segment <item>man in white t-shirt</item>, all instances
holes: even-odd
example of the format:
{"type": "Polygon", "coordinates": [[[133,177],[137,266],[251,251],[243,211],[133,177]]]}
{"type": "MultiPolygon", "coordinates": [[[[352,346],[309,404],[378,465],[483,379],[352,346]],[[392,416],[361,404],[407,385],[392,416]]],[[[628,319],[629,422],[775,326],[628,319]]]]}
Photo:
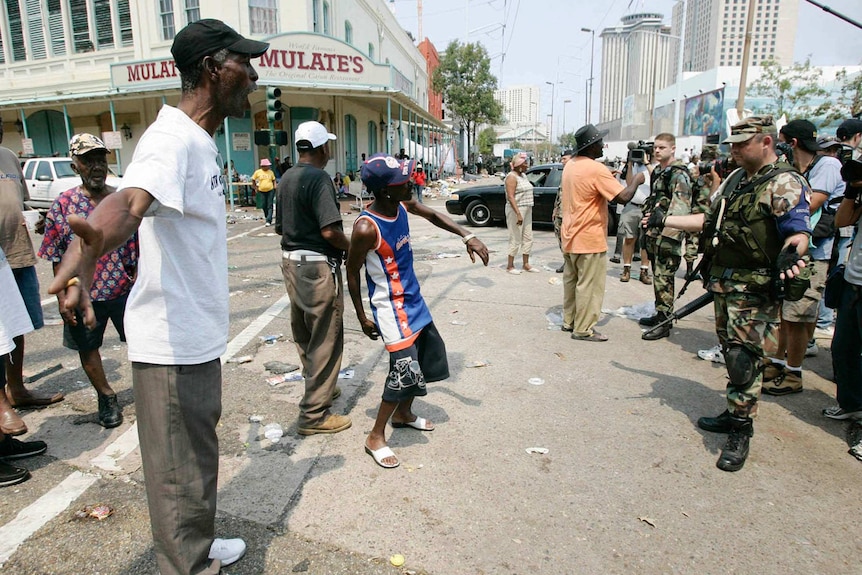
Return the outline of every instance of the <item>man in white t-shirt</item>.
{"type": "Polygon", "coordinates": [[[222,378],[220,357],[226,350],[229,314],[223,165],[212,137],[227,116],[242,117],[249,108],[248,95],[257,88],[257,74],[250,60],[268,50],[268,44],[246,39],[219,20],[205,19],[192,23],[176,34],[171,51],[181,75],[182,93],[178,107],[164,106],[138,144],[120,190],[104,199],[86,220],[68,218],[77,238],[67,251],[49,292],[67,291],[67,307],[80,302],[86,325],[91,326],[95,319],[87,295],[96,259],[138,231],[140,250],[138,278],[127,302],[125,322],[133,379],[139,437],[156,558],[161,575],[214,574],[243,555],[246,544],[240,539],[214,539],[219,454],[216,427],[221,411],[222,378]]]}

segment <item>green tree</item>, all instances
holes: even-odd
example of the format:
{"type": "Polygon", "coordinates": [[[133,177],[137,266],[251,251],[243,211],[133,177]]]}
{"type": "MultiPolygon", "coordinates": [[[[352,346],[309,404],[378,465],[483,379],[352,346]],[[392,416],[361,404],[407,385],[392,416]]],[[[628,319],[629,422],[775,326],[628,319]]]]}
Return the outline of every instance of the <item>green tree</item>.
{"type": "Polygon", "coordinates": [[[560,135],[560,144],[564,150],[567,149],[576,149],[576,140],[574,131],[560,135]]]}
{"type": "Polygon", "coordinates": [[[490,157],[493,153],[493,147],[496,142],[497,136],[496,131],[491,127],[487,127],[478,133],[477,144],[479,153],[486,157],[490,157]]]}
{"type": "Polygon", "coordinates": [[[836,81],[841,83],[838,95],[834,95],[820,107],[818,115],[823,117],[822,125],[828,125],[835,121],[857,116],[862,114],[862,73],[858,72],[849,76],[845,68],[836,73],[836,81]]]}
{"type": "Polygon", "coordinates": [[[810,55],[804,62],[785,67],[774,60],[763,60],[761,76],[749,86],[749,91],[752,96],[767,98],[770,102],[762,109],[754,110],[755,113],[770,114],[778,118],[786,114],[788,119],[816,117],[823,106],[822,102],[830,96],[830,92],[821,86],[822,71],[811,66],[810,55]]]}
{"type": "Polygon", "coordinates": [[[432,76],[432,85],[434,90],[442,95],[447,108],[455,118],[462,123],[467,134],[468,144],[471,149],[475,143],[476,128],[481,124],[493,124],[498,122],[502,115],[502,107],[494,100],[493,95],[497,85],[497,79],[490,71],[490,59],[485,48],[481,44],[473,43],[462,44],[454,39],[448,46],[432,76]]]}

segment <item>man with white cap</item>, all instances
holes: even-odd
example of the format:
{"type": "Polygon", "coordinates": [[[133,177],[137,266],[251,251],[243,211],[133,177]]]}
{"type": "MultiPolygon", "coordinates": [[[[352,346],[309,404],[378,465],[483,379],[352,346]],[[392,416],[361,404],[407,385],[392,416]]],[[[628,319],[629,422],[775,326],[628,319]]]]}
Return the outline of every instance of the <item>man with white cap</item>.
{"type": "Polygon", "coordinates": [[[76,236],[66,253],[49,291],[54,294],[66,289],[67,309],[74,309],[80,301],[86,326],[92,327],[96,321],[87,295],[98,257],[125,242],[137,229],[140,241],[139,274],[129,297],[125,318],[133,379],[139,440],[156,558],[160,575],[215,575],[245,554],[246,546],[242,539],[214,539],[219,459],[217,427],[221,413],[222,383],[221,357],[227,346],[229,319],[224,171],[213,136],[226,117],[243,117],[251,107],[248,97],[257,87],[258,75],[251,60],[265,54],[269,44],[245,38],[218,19],[201,19],[178,31],[170,48],[181,77],[181,96],[177,107],[165,105],[140,140],[124,176],[121,189],[105,198],[86,220],[70,216],[69,222],[76,236]]]}
{"type": "Polygon", "coordinates": [[[282,235],[281,246],[283,251],[282,272],[290,302],[292,335],[298,349],[305,379],[305,392],[300,405],[299,434],[337,433],[351,427],[351,418],[330,412],[333,401],[341,392],[336,386],[343,353],[343,321],[344,299],[341,264],[349,247],[349,241],[344,233],[337,195],[332,179],[324,169],[331,157],[329,143],[337,137],[316,121],[308,121],[299,125],[295,133],[295,145],[299,154],[297,164],[285,172],[278,185],[275,232],[282,235]]]}
{"type": "Polygon", "coordinates": [[[272,223],[272,212],[273,198],[276,182],[276,174],[271,168],[271,163],[269,159],[265,158],[260,161],[260,168],[254,172],[251,179],[253,188],[256,194],[256,204],[263,209],[265,218],[265,225],[269,227],[272,223]]]}

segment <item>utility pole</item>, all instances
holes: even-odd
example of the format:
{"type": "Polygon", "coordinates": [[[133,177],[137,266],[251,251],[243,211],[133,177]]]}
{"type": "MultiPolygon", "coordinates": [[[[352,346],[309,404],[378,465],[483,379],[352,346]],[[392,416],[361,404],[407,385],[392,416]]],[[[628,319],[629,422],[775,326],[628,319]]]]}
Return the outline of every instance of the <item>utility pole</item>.
{"type": "Polygon", "coordinates": [[[587,32],[591,34],[590,72],[590,76],[588,80],[588,93],[587,104],[586,123],[591,124],[591,117],[592,99],[594,75],[594,48],[595,30],[590,28],[582,27],[581,32],[587,32]]]}
{"type": "Polygon", "coordinates": [[[545,83],[552,86],[552,93],[551,108],[549,130],[549,141],[553,144],[553,133],[554,111],[555,89],[556,83],[554,82],[546,81],[545,83]]]}
{"type": "Polygon", "coordinates": [[[419,44],[424,40],[423,33],[423,13],[422,0],[417,0],[418,29],[418,38],[417,40],[419,44]]]}
{"type": "Polygon", "coordinates": [[[749,0],[743,51],[742,66],[740,78],[740,83],[736,109],[739,118],[742,119],[744,112],[744,105],[747,77],[747,72],[749,64],[752,31],[757,0],[749,0]]]}

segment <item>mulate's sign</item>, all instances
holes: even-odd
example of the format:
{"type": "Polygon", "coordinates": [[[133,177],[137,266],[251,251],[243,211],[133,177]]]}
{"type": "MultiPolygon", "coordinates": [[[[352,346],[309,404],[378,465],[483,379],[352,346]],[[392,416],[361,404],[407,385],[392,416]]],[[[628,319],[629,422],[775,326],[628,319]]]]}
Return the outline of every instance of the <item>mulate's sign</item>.
{"type": "MultiPolygon", "coordinates": [[[[354,85],[358,87],[379,86],[391,86],[392,76],[389,65],[375,64],[353,47],[336,39],[316,34],[284,34],[269,39],[270,49],[254,63],[261,85],[273,82],[290,85],[309,85],[324,86],[329,84],[354,85]]],[[[169,87],[178,87],[180,78],[179,72],[172,59],[164,59],[111,65],[113,87],[123,90],[169,87]]]]}

